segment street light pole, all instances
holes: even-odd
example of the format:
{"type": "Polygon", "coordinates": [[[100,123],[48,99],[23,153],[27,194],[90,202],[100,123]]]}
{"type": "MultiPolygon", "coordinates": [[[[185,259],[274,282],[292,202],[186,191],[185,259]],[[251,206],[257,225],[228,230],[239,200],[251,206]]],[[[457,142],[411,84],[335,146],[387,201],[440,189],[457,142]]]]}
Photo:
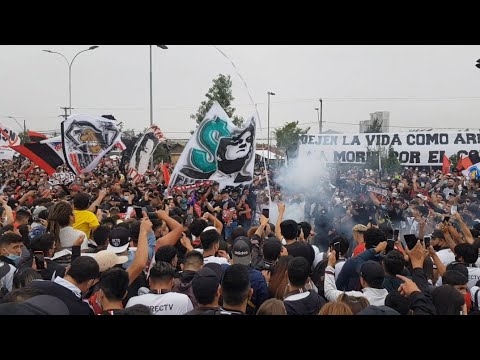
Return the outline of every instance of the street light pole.
{"type": "Polygon", "coordinates": [[[320,105],[320,111],[319,128],[321,134],[322,132],[322,126],[323,124],[322,125],[323,118],[322,120],[323,112],[323,102],[321,98],[319,99],[320,105]]]}
{"type": "Polygon", "coordinates": [[[275,93],[271,92],[267,92],[268,98],[268,119],[267,124],[268,122],[267,129],[268,127],[267,134],[267,155],[268,163],[269,165],[270,155],[269,157],[270,147],[270,97],[271,95],[275,96],[275,93]]]}
{"type": "Polygon", "coordinates": [[[48,53],[57,54],[63,57],[67,63],[69,70],[69,111],[71,116],[72,104],[72,71],[71,71],[73,63],[76,57],[80,54],[87,51],[93,50],[99,47],[100,46],[92,46],[87,49],[85,49],[79,52],[74,56],[70,62],[68,60],[62,53],[49,50],[41,50],[48,53]]]}
{"type": "MultiPolygon", "coordinates": [[[[150,126],[153,126],[153,76],[152,66],[153,68],[152,61],[152,45],[149,45],[149,49],[150,69],[150,119],[150,126]]],[[[169,48],[165,45],[155,45],[158,47],[162,49],[166,50],[169,48]]],[[[153,153],[152,156],[150,160],[150,166],[153,171],[153,153]]]]}
{"type": "Polygon", "coordinates": [[[320,114],[319,110],[320,110],[319,108],[315,108],[315,109],[317,112],[318,121],[319,125],[319,130],[321,134],[321,132],[322,128],[321,130],[320,119],[320,114]]]}
{"type": "MultiPolygon", "coordinates": [[[[152,68],[152,45],[149,45],[150,51],[150,98],[150,126],[154,125],[153,124],[153,80],[152,73],[153,75],[152,68]]],[[[162,49],[166,50],[169,48],[165,45],[155,45],[158,47],[162,49]]]]}
{"type": "Polygon", "coordinates": [[[26,127],[26,123],[25,118],[23,122],[23,127],[22,126],[17,119],[17,117],[10,116],[6,116],[6,117],[14,120],[20,128],[23,128],[24,137],[24,139],[26,138],[27,134],[26,127]]]}

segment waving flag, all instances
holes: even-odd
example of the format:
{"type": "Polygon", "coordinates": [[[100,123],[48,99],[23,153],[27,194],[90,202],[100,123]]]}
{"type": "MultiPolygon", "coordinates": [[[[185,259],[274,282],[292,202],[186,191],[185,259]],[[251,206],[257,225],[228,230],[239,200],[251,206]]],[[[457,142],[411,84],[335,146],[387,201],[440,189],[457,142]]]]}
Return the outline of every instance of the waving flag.
{"type": "Polygon", "coordinates": [[[147,129],[146,131],[136,142],[130,157],[128,175],[136,180],[142,177],[148,169],[150,159],[160,142],[162,142],[166,140],[159,127],[154,125],[147,129]]]}
{"type": "Polygon", "coordinates": [[[28,136],[30,140],[30,142],[38,142],[44,140],[46,140],[48,137],[45,135],[44,134],[29,130],[28,132],[28,136]]]}
{"type": "Polygon", "coordinates": [[[444,174],[448,174],[450,171],[451,162],[450,161],[446,155],[444,153],[443,157],[442,172],[444,174]]]}
{"type": "Polygon", "coordinates": [[[50,176],[56,172],[57,167],[63,165],[65,161],[63,156],[61,136],[52,138],[39,142],[25,143],[24,145],[12,146],[13,149],[32,161],[45,171],[50,176]]]}
{"type": "Polygon", "coordinates": [[[119,142],[121,133],[117,126],[117,121],[107,119],[103,117],[95,117],[84,115],[73,115],[62,121],[61,126],[63,149],[65,161],[70,168],[76,175],[91,171],[95,168],[103,157],[119,142]]]}
{"type": "Polygon", "coordinates": [[[255,153],[255,117],[251,118],[244,129],[237,128],[219,104],[215,102],[187,144],[180,157],[171,176],[170,187],[194,184],[198,180],[210,180],[217,181],[222,189],[227,186],[234,187],[251,183],[253,178],[253,173],[255,153]]]}
{"type": "Polygon", "coordinates": [[[20,139],[16,133],[7,127],[4,127],[0,122],[0,147],[3,146],[13,146],[20,145],[20,139]]]}

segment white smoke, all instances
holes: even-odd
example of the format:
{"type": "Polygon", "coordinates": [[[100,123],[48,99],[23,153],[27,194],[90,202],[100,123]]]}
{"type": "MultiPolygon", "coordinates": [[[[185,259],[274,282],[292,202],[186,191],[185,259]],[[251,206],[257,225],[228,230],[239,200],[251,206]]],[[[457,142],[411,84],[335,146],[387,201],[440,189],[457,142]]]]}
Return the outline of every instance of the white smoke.
{"type": "MultiPolygon", "coordinates": [[[[298,203],[286,203],[286,207],[284,217],[283,215],[283,220],[291,219],[297,222],[301,222],[304,221],[304,214],[305,202],[298,203]]],[[[269,214],[271,223],[276,224],[278,217],[278,202],[272,202],[270,206],[269,214]]]]}
{"type": "MultiPolygon", "coordinates": [[[[281,191],[283,199],[286,205],[284,220],[291,219],[299,222],[304,221],[305,215],[304,209],[305,207],[305,199],[307,199],[321,195],[325,195],[325,191],[331,190],[329,176],[329,171],[324,162],[318,159],[314,159],[309,156],[299,154],[298,157],[289,161],[287,166],[280,168],[275,177],[275,183],[281,186],[281,191]]],[[[272,201],[270,208],[270,218],[271,222],[275,223],[278,217],[278,213],[277,202],[272,201]]],[[[332,193],[328,192],[327,196],[330,197],[332,193]]]]}

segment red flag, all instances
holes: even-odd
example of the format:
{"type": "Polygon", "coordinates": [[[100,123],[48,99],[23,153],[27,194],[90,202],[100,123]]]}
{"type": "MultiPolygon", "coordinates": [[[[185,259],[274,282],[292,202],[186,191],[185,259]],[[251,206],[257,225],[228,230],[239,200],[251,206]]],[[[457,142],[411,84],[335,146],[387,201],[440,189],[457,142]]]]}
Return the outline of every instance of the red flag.
{"type": "Polygon", "coordinates": [[[443,157],[443,161],[442,170],[443,174],[446,174],[450,172],[450,167],[451,163],[447,156],[444,153],[443,157]]]}
{"type": "Polygon", "coordinates": [[[30,142],[40,142],[41,140],[45,140],[49,138],[45,135],[37,132],[31,131],[29,129],[28,134],[29,139],[30,137],[30,142]]]}
{"type": "Polygon", "coordinates": [[[162,165],[162,169],[163,175],[165,181],[165,185],[168,186],[169,184],[170,178],[170,174],[166,165],[164,165],[166,164],[162,165]]]}
{"type": "Polygon", "coordinates": [[[460,171],[464,169],[468,169],[469,167],[473,165],[473,164],[469,157],[468,156],[464,156],[466,157],[461,158],[458,163],[457,166],[457,171],[460,171]]]}

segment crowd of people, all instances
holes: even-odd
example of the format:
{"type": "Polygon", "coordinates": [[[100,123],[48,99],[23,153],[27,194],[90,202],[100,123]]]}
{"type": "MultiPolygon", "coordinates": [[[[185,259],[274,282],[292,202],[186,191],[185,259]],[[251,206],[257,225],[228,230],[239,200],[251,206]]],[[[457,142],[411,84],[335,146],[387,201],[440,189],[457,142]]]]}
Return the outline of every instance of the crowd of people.
{"type": "Polygon", "coordinates": [[[277,180],[278,170],[267,170],[257,163],[252,184],[244,187],[221,189],[217,182],[182,191],[167,188],[161,171],[151,170],[136,182],[119,170],[119,162],[107,158],[92,172],[78,176],[70,183],[55,181],[33,163],[20,157],[12,161],[0,162],[0,314],[101,315],[376,315],[467,315],[479,313],[480,287],[480,193],[479,182],[454,173],[405,167],[402,172],[389,175],[359,168],[331,168],[309,189],[284,188],[277,180]],[[287,216],[293,207],[302,209],[302,219],[293,220],[287,216]],[[275,209],[276,218],[268,216],[275,209]]]}

